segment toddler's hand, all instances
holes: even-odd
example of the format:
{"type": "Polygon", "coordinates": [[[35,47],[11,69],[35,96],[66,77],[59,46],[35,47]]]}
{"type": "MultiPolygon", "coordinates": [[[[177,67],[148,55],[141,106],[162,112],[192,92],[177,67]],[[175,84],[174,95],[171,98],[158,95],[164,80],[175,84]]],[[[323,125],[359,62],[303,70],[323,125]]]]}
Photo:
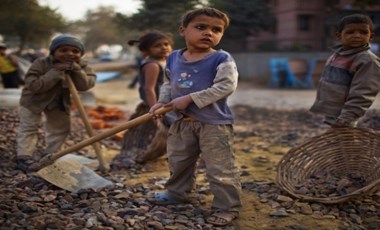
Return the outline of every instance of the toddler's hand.
{"type": "Polygon", "coordinates": [[[55,63],[54,62],[53,67],[55,70],[62,71],[71,70],[72,68],[72,63],[66,62],[64,63],[55,63]]]}
{"type": "Polygon", "coordinates": [[[71,70],[74,71],[78,71],[82,69],[82,68],[77,62],[73,62],[71,66],[71,70]]]}
{"type": "Polygon", "coordinates": [[[172,105],[174,110],[182,110],[186,109],[189,105],[189,104],[193,102],[193,101],[190,95],[184,95],[186,96],[179,97],[172,100],[169,104],[170,105],[172,105]]]}
{"type": "Polygon", "coordinates": [[[159,119],[164,115],[155,114],[155,111],[160,108],[164,106],[164,104],[162,103],[157,103],[155,104],[150,108],[149,113],[152,114],[153,118],[155,119],[159,119]]]}

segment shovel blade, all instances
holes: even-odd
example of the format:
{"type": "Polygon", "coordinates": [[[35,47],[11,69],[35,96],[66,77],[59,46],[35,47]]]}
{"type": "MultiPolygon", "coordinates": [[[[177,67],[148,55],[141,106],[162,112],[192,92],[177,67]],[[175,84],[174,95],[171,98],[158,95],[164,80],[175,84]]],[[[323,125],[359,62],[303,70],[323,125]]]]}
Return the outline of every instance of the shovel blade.
{"type": "Polygon", "coordinates": [[[97,160],[88,158],[84,156],[71,153],[66,155],[58,159],[58,161],[63,160],[71,161],[69,160],[72,159],[73,159],[77,161],[81,164],[93,170],[97,170],[99,167],[99,163],[97,160]]]}
{"type": "Polygon", "coordinates": [[[49,182],[59,187],[68,191],[76,193],[82,189],[98,189],[114,185],[112,182],[100,176],[93,170],[81,164],[78,160],[70,158],[65,159],[59,159],[52,164],[40,169],[37,173],[40,177],[49,182]]]}

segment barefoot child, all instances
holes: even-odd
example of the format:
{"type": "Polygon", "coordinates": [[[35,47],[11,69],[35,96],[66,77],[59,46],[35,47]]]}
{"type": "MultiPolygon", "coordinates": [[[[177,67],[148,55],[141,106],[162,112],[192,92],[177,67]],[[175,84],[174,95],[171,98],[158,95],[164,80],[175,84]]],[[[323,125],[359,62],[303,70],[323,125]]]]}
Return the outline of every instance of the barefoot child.
{"type": "Polygon", "coordinates": [[[240,194],[241,187],[238,170],[235,164],[235,156],[232,148],[233,142],[233,115],[227,103],[227,98],[236,90],[238,79],[238,74],[235,62],[228,52],[214,49],[221,39],[230,22],[228,16],[219,10],[212,8],[203,8],[187,12],[182,19],[182,24],[179,30],[186,43],[186,48],[172,52],[167,61],[165,81],[161,89],[158,103],[152,107],[150,112],[154,114],[157,109],[163,106],[173,106],[176,113],[176,121],[170,126],[167,142],[167,151],[169,163],[170,177],[165,185],[166,191],[151,193],[149,199],[155,204],[176,204],[188,201],[189,196],[195,184],[195,174],[196,164],[201,154],[206,166],[206,173],[210,186],[211,191],[214,197],[212,203],[212,214],[207,218],[207,222],[217,225],[228,225],[238,216],[241,205],[240,194]]]}

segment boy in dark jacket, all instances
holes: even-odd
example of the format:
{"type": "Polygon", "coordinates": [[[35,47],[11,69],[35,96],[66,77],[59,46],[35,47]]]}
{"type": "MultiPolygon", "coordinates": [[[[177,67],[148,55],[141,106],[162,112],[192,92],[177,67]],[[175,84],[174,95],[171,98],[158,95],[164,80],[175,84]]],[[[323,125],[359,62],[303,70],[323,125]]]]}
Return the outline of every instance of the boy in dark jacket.
{"type": "Polygon", "coordinates": [[[46,148],[44,154],[51,154],[60,149],[70,131],[70,92],[65,80],[66,75],[69,75],[78,91],[85,91],[95,86],[96,76],[93,71],[82,58],[85,50],[83,43],[77,37],[67,34],[62,34],[53,39],[49,48],[50,54],[48,57],[35,60],[25,76],[25,86],[22,91],[19,111],[20,123],[17,141],[17,167],[25,172],[29,171],[29,167],[32,162],[34,152],[36,149],[38,138],[38,131],[41,121],[43,112],[45,119],[45,132],[46,148]]]}
{"type": "Polygon", "coordinates": [[[333,127],[355,127],[358,119],[362,117],[372,104],[376,96],[380,89],[380,60],[375,54],[370,51],[369,41],[374,37],[372,20],[367,16],[360,14],[355,14],[344,17],[339,23],[336,34],[341,43],[333,48],[333,53],[327,61],[318,88],[316,100],[310,110],[313,112],[325,115],[325,122],[333,127]]]}

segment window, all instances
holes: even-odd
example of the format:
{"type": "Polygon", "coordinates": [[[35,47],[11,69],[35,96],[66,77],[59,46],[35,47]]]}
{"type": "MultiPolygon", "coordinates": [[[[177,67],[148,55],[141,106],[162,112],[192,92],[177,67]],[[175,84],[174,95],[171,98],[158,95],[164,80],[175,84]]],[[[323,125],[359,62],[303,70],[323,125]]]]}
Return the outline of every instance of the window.
{"type": "Polygon", "coordinates": [[[298,15],[297,21],[298,25],[298,30],[301,31],[309,31],[310,29],[311,19],[311,15],[298,15]]]}

